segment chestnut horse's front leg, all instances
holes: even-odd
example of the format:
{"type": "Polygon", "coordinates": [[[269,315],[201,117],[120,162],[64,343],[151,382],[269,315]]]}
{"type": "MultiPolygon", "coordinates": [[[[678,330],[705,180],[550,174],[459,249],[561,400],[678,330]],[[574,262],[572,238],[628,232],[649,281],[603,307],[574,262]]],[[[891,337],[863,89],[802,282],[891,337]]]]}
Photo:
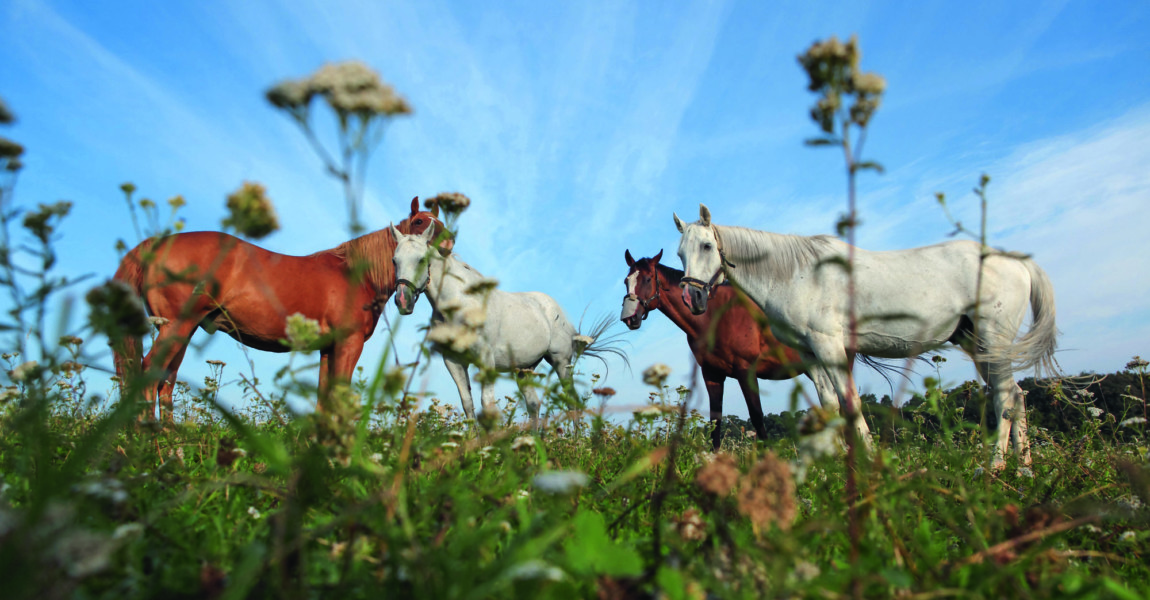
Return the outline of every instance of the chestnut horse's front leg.
{"type": "Polygon", "coordinates": [[[717,451],[721,448],[722,436],[722,421],[725,374],[718,370],[704,367],[702,370],[706,388],[708,393],[710,408],[710,421],[714,424],[711,435],[713,450],[717,451]]]}
{"type": "MultiPolygon", "coordinates": [[[[330,396],[335,387],[341,384],[350,384],[353,372],[362,352],[364,341],[364,335],[357,333],[353,333],[335,343],[329,359],[329,379],[321,385],[319,407],[331,400],[330,396]]],[[[323,359],[321,357],[321,374],[323,370],[322,365],[323,359]]]]}

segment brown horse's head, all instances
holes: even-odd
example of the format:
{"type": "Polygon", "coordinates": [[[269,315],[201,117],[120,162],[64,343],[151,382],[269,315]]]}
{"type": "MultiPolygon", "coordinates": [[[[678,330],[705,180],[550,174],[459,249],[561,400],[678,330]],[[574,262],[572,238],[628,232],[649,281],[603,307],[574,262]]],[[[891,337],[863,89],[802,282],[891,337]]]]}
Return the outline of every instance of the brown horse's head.
{"type": "Polygon", "coordinates": [[[620,319],[632,330],[638,330],[650,311],[659,309],[661,299],[659,289],[659,272],[658,267],[662,254],[662,250],[652,258],[644,258],[637,261],[633,259],[628,249],[625,253],[625,258],[630,270],[624,281],[627,290],[620,319]]]}

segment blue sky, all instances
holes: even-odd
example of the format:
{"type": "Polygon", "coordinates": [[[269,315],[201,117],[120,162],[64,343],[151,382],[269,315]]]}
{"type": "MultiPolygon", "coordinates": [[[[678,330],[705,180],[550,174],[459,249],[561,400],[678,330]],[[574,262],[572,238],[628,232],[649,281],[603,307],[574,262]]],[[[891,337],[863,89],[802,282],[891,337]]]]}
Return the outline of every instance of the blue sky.
{"type": "MultiPolygon", "coordinates": [[[[262,91],[279,79],[307,75],[327,61],[357,58],[377,69],[416,108],[414,116],[393,122],[369,172],[365,221],[373,229],[404,217],[410,197],[459,190],[473,199],[456,249],[464,259],[511,291],[540,290],[555,296],[571,316],[618,313],[626,271],[623,252],[649,257],[662,249],[672,266],[678,237],[670,212],[694,219],[699,201],[709,204],[716,222],[787,233],[829,233],[845,204],[841,155],[802,146],[817,130],[806,116],[812,98],[794,57],[815,39],[860,35],[864,68],[885,75],[889,85],[865,150],[888,170],[860,181],[860,247],[888,250],[943,241],[951,229],[933,199],[944,191],[961,220],[976,223],[976,202],[968,192],[983,171],[992,176],[990,226],[993,244],[1033,254],[1055,282],[1064,370],[1113,371],[1135,354],[1150,355],[1150,278],[1146,274],[1150,165],[1150,6],[1143,2],[867,2],[697,2],[551,2],[127,2],[103,3],[14,0],[0,4],[0,93],[20,120],[2,133],[28,147],[16,200],[25,206],[69,198],[76,210],[63,229],[61,271],[109,277],[116,267],[115,240],[136,241],[118,186],[132,180],[147,198],[185,197],[188,230],[218,229],[226,195],[248,179],[264,183],[278,208],[283,228],[262,244],[275,251],[304,255],[348,238],[341,192],[289,121],[266,105],[262,91]]],[[[606,383],[621,391],[618,403],[639,403],[647,397],[637,373],[656,361],[673,366],[673,384],[687,381],[692,365],[683,334],[657,314],[628,335],[635,376],[614,363],[606,383]]],[[[225,359],[233,381],[244,358],[222,334],[186,359],[182,378],[198,384],[206,358],[225,359]]],[[[425,305],[403,324],[398,346],[405,359],[413,358],[414,329],[430,314],[425,305]]],[[[457,394],[438,360],[429,371],[426,386],[455,405],[457,394]]],[[[974,377],[969,363],[952,352],[944,375],[951,383],[974,377]]],[[[790,384],[765,385],[764,405],[772,413],[784,407],[790,384]]],[[[286,357],[252,352],[258,373],[268,380],[286,357]]],[[[386,334],[381,325],[360,364],[373,365],[382,353],[386,334]]],[[[728,386],[726,411],[747,414],[734,384],[728,386]]],[[[883,395],[886,383],[864,375],[862,389],[883,395]]],[[[239,387],[229,386],[223,395],[238,401],[239,387]]]]}

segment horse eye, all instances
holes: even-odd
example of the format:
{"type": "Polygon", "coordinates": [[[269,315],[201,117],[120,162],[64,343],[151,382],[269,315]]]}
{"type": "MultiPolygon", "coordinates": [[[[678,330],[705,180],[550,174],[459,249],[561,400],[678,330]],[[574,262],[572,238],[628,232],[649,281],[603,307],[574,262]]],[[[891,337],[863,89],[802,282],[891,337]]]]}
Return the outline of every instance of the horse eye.
{"type": "Polygon", "coordinates": [[[703,246],[704,251],[710,251],[712,248],[712,244],[708,243],[704,243],[703,246]]]}

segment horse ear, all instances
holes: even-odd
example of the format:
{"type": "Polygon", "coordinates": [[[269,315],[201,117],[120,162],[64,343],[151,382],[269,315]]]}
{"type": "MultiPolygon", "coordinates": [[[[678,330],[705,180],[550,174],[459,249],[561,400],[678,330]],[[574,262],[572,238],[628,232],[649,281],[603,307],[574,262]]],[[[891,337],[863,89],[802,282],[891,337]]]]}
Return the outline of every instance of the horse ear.
{"type": "Polygon", "coordinates": [[[654,256],[652,260],[655,265],[659,264],[663,251],[664,250],[660,249],[659,253],[654,256]]]}
{"type": "Polygon", "coordinates": [[[706,227],[711,225],[711,214],[708,208],[704,204],[700,203],[700,220],[702,225],[706,227]]]}
{"type": "Polygon", "coordinates": [[[628,249],[625,252],[625,258],[626,262],[629,267],[634,267],[635,262],[628,249]]]}
{"type": "Polygon", "coordinates": [[[436,227],[430,225],[421,233],[420,237],[425,243],[430,244],[434,238],[436,234],[436,227]]]}
{"type": "Polygon", "coordinates": [[[410,207],[411,213],[409,214],[414,215],[419,212],[418,195],[412,199],[410,207]]]}
{"type": "Polygon", "coordinates": [[[685,227],[681,220],[679,218],[676,213],[673,213],[674,220],[677,228],[680,233],[684,233],[685,227]]]}
{"type": "Polygon", "coordinates": [[[389,224],[389,229],[394,241],[398,243],[401,234],[397,228],[393,224],[389,224]]]}

